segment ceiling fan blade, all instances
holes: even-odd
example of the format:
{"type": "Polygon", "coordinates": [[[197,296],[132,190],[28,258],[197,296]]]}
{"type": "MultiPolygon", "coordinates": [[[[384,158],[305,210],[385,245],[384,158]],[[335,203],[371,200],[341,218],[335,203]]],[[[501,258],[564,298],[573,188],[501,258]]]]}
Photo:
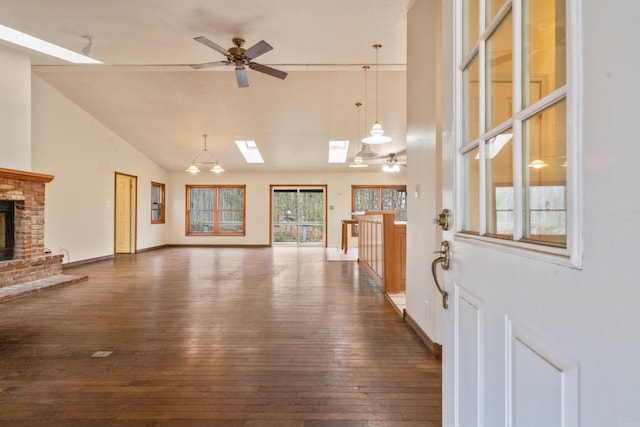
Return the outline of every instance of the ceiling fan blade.
{"type": "Polygon", "coordinates": [[[288,74],[288,73],[260,64],[256,63],[250,63],[249,66],[252,69],[266,74],[280,79],[285,79],[288,74]]]}
{"type": "Polygon", "coordinates": [[[210,40],[203,36],[198,36],[193,39],[217,51],[226,56],[229,56],[229,52],[214,42],[210,40]]]}
{"type": "Polygon", "coordinates": [[[245,67],[236,67],[235,71],[237,82],[238,87],[241,88],[247,87],[249,86],[248,82],[247,73],[245,67]]]}
{"type": "Polygon", "coordinates": [[[200,64],[190,65],[194,69],[200,69],[213,67],[225,65],[227,65],[230,63],[227,61],[215,61],[217,62],[212,62],[200,64]]]}
{"type": "Polygon", "coordinates": [[[263,40],[260,41],[253,46],[245,51],[245,56],[250,60],[251,60],[273,49],[273,47],[263,40]]]}

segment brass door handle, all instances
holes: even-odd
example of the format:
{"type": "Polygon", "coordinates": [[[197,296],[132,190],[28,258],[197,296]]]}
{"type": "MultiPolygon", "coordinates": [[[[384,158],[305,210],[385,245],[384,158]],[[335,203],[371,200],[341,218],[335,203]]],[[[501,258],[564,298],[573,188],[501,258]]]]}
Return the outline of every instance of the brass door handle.
{"type": "Polygon", "coordinates": [[[436,272],[436,268],[439,263],[441,265],[443,270],[448,270],[450,263],[450,255],[449,244],[446,240],[441,243],[441,250],[433,253],[440,254],[442,255],[433,260],[431,268],[435,284],[438,290],[442,296],[443,304],[443,308],[448,309],[448,292],[443,289],[438,280],[436,272]]]}

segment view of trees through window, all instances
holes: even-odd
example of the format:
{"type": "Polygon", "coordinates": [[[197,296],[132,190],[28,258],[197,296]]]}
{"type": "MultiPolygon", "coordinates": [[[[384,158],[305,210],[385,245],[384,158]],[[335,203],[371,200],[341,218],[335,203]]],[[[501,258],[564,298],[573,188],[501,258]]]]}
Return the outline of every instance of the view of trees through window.
{"type": "Polygon", "coordinates": [[[306,188],[274,188],[272,194],[272,213],[273,217],[272,236],[274,244],[286,244],[307,245],[324,244],[325,238],[325,190],[321,188],[306,188]]]}
{"type": "Polygon", "coordinates": [[[187,234],[244,234],[245,228],[245,186],[236,187],[216,186],[187,186],[187,234]]]}
{"type": "Polygon", "coordinates": [[[396,210],[395,221],[406,221],[407,216],[406,209],[407,195],[406,186],[352,186],[352,212],[376,210],[396,210]]]}
{"type": "Polygon", "coordinates": [[[152,204],[151,209],[151,223],[165,223],[165,184],[153,182],[151,184],[152,193],[151,194],[151,200],[152,204]]]}

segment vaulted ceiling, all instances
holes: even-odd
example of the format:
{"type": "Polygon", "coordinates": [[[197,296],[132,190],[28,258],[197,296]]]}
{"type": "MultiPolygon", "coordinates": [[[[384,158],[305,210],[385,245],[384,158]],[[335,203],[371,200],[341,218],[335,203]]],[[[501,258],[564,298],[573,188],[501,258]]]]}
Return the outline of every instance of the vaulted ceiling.
{"type": "Polygon", "coordinates": [[[392,143],[372,147],[383,156],[372,162],[382,162],[387,153],[404,153],[406,149],[406,15],[413,0],[117,0],[99,1],[77,0],[0,0],[0,23],[75,51],[87,50],[105,65],[74,65],[1,42],[2,46],[31,54],[34,73],[167,170],[182,171],[203,148],[203,134],[208,134],[208,148],[229,172],[304,171],[329,172],[354,170],[346,166],[359,149],[358,138],[366,137],[377,115],[392,143]],[[287,72],[288,76],[283,80],[248,69],[249,88],[238,88],[232,65],[194,71],[189,65],[226,59],[220,53],[194,40],[195,36],[203,36],[226,48],[231,47],[234,36],[246,39],[245,49],[264,39],[274,48],[254,61],[287,72]],[[265,160],[265,164],[246,164],[233,141],[237,140],[255,140],[265,160]],[[342,165],[327,164],[329,140],[350,140],[348,162],[342,165]],[[371,45],[380,43],[383,47],[377,51],[380,65],[376,70],[376,51],[371,45]],[[364,104],[359,110],[356,101],[364,104]]]}

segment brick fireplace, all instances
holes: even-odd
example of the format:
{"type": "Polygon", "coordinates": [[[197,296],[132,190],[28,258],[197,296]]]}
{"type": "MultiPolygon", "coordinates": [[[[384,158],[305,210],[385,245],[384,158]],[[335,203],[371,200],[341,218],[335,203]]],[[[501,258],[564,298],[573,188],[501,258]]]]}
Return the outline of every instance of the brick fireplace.
{"type": "Polygon", "coordinates": [[[0,244],[3,248],[0,258],[0,288],[16,284],[29,282],[53,276],[62,274],[62,254],[56,255],[46,254],[44,248],[45,194],[45,184],[51,182],[54,177],[50,175],[0,168],[0,201],[2,201],[2,212],[0,212],[0,244]]]}

